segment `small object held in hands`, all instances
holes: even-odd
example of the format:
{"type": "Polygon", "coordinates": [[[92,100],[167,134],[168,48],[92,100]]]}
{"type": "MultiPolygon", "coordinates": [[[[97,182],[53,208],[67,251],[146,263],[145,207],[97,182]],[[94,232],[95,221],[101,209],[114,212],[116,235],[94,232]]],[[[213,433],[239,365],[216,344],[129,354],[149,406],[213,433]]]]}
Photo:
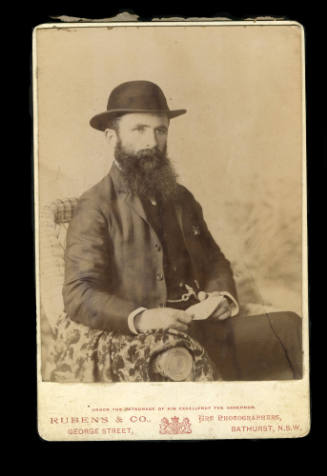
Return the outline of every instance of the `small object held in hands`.
{"type": "Polygon", "coordinates": [[[221,295],[217,296],[211,296],[198,303],[193,305],[186,309],[187,313],[193,316],[193,320],[204,320],[210,317],[215,312],[222,300],[224,300],[224,296],[221,295]]]}

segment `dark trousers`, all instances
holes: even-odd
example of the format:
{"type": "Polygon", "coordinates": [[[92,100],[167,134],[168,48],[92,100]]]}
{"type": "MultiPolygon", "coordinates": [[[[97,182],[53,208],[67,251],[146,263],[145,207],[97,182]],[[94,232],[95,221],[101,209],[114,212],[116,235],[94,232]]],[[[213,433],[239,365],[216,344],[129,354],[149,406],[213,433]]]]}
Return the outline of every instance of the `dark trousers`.
{"type": "Polygon", "coordinates": [[[190,332],[192,336],[206,349],[217,370],[217,377],[227,381],[240,380],[285,380],[302,378],[302,319],[293,312],[274,312],[268,314],[249,316],[241,316],[230,318],[224,321],[193,321],[190,332]]]}

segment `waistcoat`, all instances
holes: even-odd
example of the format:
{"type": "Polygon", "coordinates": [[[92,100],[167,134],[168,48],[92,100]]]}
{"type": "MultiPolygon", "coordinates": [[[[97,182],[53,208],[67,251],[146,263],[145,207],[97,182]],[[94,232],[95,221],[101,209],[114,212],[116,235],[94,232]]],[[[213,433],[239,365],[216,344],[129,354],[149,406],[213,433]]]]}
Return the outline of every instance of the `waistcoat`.
{"type": "MultiPolygon", "coordinates": [[[[161,243],[163,251],[163,266],[167,289],[167,300],[179,300],[187,291],[185,284],[195,289],[195,286],[190,257],[185,245],[184,239],[177,219],[175,208],[172,201],[163,201],[157,198],[152,201],[146,198],[142,198],[142,203],[149,222],[155,231],[161,243]]],[[[171,307],[185,308],[192,304],[194,300],[185,302],[167,304],[171,307]]]]}

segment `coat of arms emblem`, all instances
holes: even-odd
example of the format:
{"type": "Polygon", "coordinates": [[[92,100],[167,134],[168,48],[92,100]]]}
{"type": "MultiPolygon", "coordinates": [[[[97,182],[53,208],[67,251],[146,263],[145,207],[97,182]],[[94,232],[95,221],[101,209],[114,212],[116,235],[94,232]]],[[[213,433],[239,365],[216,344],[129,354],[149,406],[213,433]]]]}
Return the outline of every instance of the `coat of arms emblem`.
{"type": "Polygon", "coordinates": [[[192,433],[191,426],[191,424],[188,418],[184,418],[180,423],[179,419],[180,418],[175,416],[170,419],[166,418],[167,417],[162,418],[160,426],[160,434],[185,434],[192,433]]]}

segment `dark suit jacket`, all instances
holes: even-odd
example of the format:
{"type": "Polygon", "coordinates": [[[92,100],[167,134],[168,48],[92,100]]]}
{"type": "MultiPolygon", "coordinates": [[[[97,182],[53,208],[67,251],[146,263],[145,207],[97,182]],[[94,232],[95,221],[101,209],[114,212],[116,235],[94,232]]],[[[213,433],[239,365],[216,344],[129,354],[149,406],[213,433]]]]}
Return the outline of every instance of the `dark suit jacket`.
{"type": "MultiPolygon", "coordinates": [[[[122,180],[119,171],[115,165],[104,179],[81,196],[73,218],[68,229],[65,256],[65,280],[63,291],[65,310],[71,319],[94,328],[130,333],[127,322],[128,313],[140,306],[148,308],[163,306],[166,302],[167,292],[163,270],[162,246],[155,232],[147,220],[140,198],[131,194],[122,180]]],[[[184,187],[179,185],[176,214],[183,233],[186,248],[190,256],[194,275],[201,289],[207,291],[228,291],[237,299],[235,285],[230,265],[213,239],[205,223],[200,205],[196,202],[192,194],[184,187]]]]}

